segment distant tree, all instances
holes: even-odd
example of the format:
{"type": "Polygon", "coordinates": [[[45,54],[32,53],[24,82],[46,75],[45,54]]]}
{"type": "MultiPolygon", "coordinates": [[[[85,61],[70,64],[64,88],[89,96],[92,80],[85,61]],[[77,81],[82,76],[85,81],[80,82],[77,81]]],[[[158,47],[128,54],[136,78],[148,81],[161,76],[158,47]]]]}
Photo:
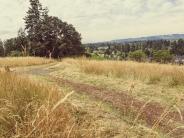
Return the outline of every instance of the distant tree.
{"type": "Polygon", "coordinates": [[[147,47],[144,51],[144,52],[148,58],[149,57],[151,56],[151,53],[149,49],[147,47]]]}
{"type": "Polygon", "coordinates": [[[8,56],[13,57],[18,57],[23,56],[21,51],[13,50],[15,51],[11,51],[8,55],[8,56]]]}
{"type": "Polygon", "coordinates": [[[129,58],[133,60],[135,60],[139,62],[143,61],[144,59],[145,61],[146,55],[142,50],[136,50],[138,51],[130,52],[129,54],[129,58]]]}
{"type": "Polygon", "coordinates": [[[4,41],[4,43],[5,54],[6,56],[10,55],[11,51],[15,51],[19,49],[17,47],[16,44],[16,38],[11,38],[4,41]]]}
{"type": "Polygon", "coordinates": [[[105,50],[104,55],[105,58],[111,57],[110,56],[112,53],[110,46],[107,46],[109,47],[105,50]]]}
{"type": "Polygon", "coordinates": [[[173,54],[181,56],[184,55],[184,40],[180,39],[178,41],[174,41],[171,45],[173,45],[171,47],[171,51],[173,54]]]}
{"type": "Polygon", "coordinates": [[[2,40],[0,38],[0,57],[4,56],[4,49],[2,40]]]}
{"type": "Polygon", "coordinates": [[[173,57],[172,53],[171,55],[170,52],[167,50],[158,50],[160,51],[155,51],[153,54],[153,60],[158,61],[156,62],[166,63],[171,61],[173,57]]]}

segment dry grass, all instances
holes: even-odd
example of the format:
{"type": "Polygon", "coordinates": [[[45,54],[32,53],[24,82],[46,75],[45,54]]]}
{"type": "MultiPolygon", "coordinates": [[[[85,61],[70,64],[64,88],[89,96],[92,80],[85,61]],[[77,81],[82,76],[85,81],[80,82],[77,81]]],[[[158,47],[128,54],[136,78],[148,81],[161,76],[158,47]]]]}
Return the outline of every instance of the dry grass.
{"type": "Polygon", "coordinates": [[[72,93],[67,94],[64,98],[63,94],[58,89],[31,81],[26,78],[20,77],[14,74],[10,73],[4,73],[0,72],[0,116],[0,137],[31,137],[35,137],[39,138],[44,137],[52,137],[57,138],[64,137],[62,138],[69,137],[75,137],[75,138],[84,136],[85,137],[92,137],[95,129],[89,125],[91,124],[86,118],[85,122],[78,122],[76,115],[77,110],[69,104],[64,103],[67,99],[72,93]]]}
{"type": "Polygon", "coordinates": [[[4,58],[0,58],[0,67],[8,66],[13,67],[20,66],[24,66],[37,65],[51,63],[55,61],[51,59],[49,59],[38,57],[6,57],[4,58]]]}
{"type": "Polygon", "coordinates": [[[126,78],[131,78],[140,80],[147,81],[150,83],[156,83],[161,81],[166,83],[172,86],[179,85],[179,84],[182,85],[184,84],[184,67],[182,66],[172,65],[168,65],[153,63],[140,63],[129,61],[100,61],[83,59],[79,59],[78,62],[80,66],[80,68],[83,72],[92,74],[101,75],[111,76],[115,77],[126,78]]]}

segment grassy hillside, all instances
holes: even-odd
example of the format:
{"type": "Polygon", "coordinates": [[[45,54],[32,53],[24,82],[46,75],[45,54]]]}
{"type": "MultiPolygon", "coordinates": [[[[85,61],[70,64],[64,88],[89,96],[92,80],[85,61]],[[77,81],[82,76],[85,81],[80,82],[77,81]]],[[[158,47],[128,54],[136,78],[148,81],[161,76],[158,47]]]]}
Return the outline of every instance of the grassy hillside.
{"type": "Polygon", "coordinates": [[[173,65],[168,65],[153,63],[140,63],[129,61],[101,61],[89,60],[81,59],[79,62],[80,68],[83,72],[91,74],[102,75],[113,77],[116,77],[124,79],[129,78],[136,80],[148,81],[150,83],[164,82],[168,84],[169,85],[183,85],[184,83],[184,68],[183,66],[173,65]]]}
{"type": "MultiPolygon", "coordinates": [[[[108,137],[114,135],[114,130],[109,129],[109,122],[107,126],[103,123],[94,121],[96,117],[86,113],[84,109],[80,109],[69,102],[67,102],[73,94],[73,90],[66,88],[57,86],[56,84],[48,82],[38,77],[40,76],[33,77],[23,76],[17,75],[15,69],[15,73],[11,72],[0,71],[0,122],[0,137],[51,137],[67,137],[76,138],[87,137],[91,138],[96,137],[108,137]]],[[[8,66],[31,65],[40,63],[51,63],[47,61],[41,62],[33,62],[36,61],[40,61],[40,58],[9,58],[3,65],[8,66]],[[26,61],[29,59],[34,59],[34,61],[26,61]],[[13,61],[17,61],[15,65],[13,61]],[[27,64],[27,62],[31,62],[31,64],[27,64]]]]}
{"type": "MultiPolygon", "coordinates": [[[[91,86],[86,89],[86,93],[95,96],[95,97],[108,102],[119,109],[123,112],[123,119],[128,117],[128,121],[134,124],[136,119],[136,124],[142,124],[146,123],[153,131],[156,130],[157,132],[164,131],[164,135],[168,136],[169,135],[176,136],[176,132],[183,136],[183,119],[184,110],[183,76],[183,67],[174,65],[151,64],[147,63],[126,62],[110,61],[100,61],[84,59],[65,59],[60,65],[62,69],[51,74],[57,77],[75,82],[75,84],[69,84],[75,87],[76,83],[82,87],[83,84],[91,86]],[[164,128],[160,127],[163,125],[165,126],[164,128]],[[170,129],[167,130],[166,131],[165,127],[170,129]],[[93,88],[95,86],[99,89],[93,88]],[[148,115],[152,114],[153,116],[148,115]]],[[[80,88],[84,90],[85,88],[80,88]]]]}
{"type": "Polygon", "coordinates": [[[82,58],[78,59],[65,59],[61,62],[57,61],[48,61],[47,59],[43,62],[33,62],[40,61],[40,58],[30,58],[35,60],[30,62],[26,65],[28,58],[19,58],[17,64],[13,64],[16,59],[14,58],[2,65],[19,66],[22,60],[24,66],[55,62],[55,64],[51,64],[28,67],[20,67],[12,72],[0,72],[0,132],[0,137],[77,137],[87,137],[91,138],[98,137],[114,137],[119,138],[123,137],[150,138],[164,138],[175,137],[182,138],[184,135],[183,123],[184,119],[184,93],[183,78],[184,74],[183,70],[183,66],[155,64],[130,62],[108,61],[102,61],[90,60],[82,58]]]}

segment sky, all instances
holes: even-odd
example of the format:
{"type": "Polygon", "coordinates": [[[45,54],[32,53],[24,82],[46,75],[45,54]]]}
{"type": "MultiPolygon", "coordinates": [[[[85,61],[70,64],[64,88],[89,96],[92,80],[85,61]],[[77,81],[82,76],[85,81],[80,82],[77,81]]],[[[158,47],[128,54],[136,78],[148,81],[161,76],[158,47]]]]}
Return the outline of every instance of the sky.
{"type": "MultiPolygon", "coordinates": [[[[126,38],[155,35],[165,34],[169,34],[184,33],[184,0],[40,0],[42,5],[49,8],[49,14],[53,16],[57,16],[64,21],[66,21],[71,24],[73,24],[77,31],[81,33],[83,43],[95,42],[126,38]]],[[[24,26],[24,22],[23,17],[25,17],[27,11],[29,6],[29,0],[0,0],[0,38],[4,40],[8,38],[15,37],[19,28],[24,26]]]]}

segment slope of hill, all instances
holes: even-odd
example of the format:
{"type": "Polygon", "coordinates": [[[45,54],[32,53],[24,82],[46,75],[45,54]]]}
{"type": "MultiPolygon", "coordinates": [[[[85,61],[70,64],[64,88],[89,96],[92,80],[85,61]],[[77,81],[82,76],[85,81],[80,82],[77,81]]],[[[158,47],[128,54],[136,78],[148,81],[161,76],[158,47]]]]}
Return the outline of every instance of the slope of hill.
{"type": "Polygon", "coordinates": [[[131,38],[123,39],[119,39],[110,41],[110,42],[117,43],[123,43],[130,42],[141,41],[156,40],[173,40],[184,39],[184,34],[173,34],[169,35],[159,35],[144,37],[131,38]]]}

